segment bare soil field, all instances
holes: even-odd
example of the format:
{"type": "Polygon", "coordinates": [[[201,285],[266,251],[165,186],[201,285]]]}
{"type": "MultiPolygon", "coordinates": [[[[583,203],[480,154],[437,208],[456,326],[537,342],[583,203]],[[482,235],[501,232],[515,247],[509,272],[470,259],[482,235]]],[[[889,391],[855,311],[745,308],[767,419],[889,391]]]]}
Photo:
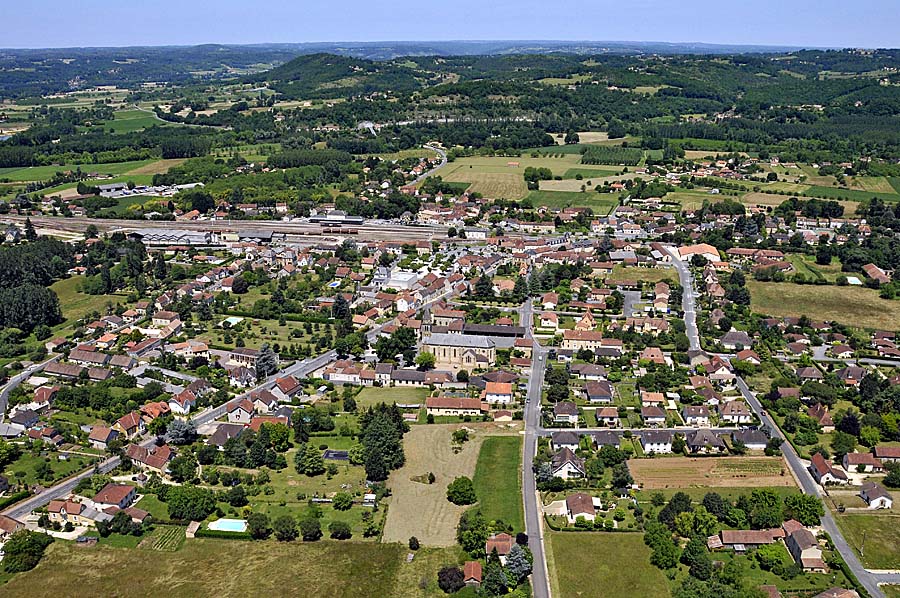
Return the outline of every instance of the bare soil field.
{"type": "Polygon", "coordinates": [[[468,507],[451,504],[446,497],[447,485],[457,476],[473,477],[483,437],[480,433],[470,433],[470,440],[463,444],[460,451],[454,454],[451,433],[460,428],[462,424],[415,425],[404,437],[406,464],[391,474],[389,484],[392,494],[383,533],[383,543],[395,542],[406,543],[411,536],[416,536],[424,546],[451,546],[455,544],[455,531],[460,516],[468,507]],[[413,477],[426,475],[432,471],[436,478],[435,483],[430,484],[413,481],[413,477]]]}
{"type": "Polygon", "coordinates": [[[778,457],[665,457],[650,459],[633,459],[628,462],[629,468],[635,480],[645,489],[663,489],[673,487],[788,487],[796,485],[782,458],[778,457]]]}
{"type": "Polygon", "coordinates": [[[128,172],[127,175],[145,174],[143,175],[162,174],[167,173],[170,168],[177,166],[185,162],[186,159],[182,158],[178,158],[174,159],[163,159],[143,166],[128,172]]]}

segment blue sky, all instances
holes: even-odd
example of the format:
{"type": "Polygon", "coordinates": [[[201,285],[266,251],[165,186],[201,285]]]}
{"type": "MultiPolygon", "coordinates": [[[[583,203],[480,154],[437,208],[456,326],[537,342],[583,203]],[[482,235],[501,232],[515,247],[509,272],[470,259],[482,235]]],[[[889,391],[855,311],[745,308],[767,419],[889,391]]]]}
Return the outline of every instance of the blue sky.
{"type": "Polygon", "coordinates": [[[209,2],[160,0],[0,0],[0,47],[45,47],[337,41],[427,40],[621,40],[844,47],[900,47],[900,7],[897,0],[755,0],[751,2],[714,2],[706,0],[300,0],[289,1],[215,0],[209,2]]]}

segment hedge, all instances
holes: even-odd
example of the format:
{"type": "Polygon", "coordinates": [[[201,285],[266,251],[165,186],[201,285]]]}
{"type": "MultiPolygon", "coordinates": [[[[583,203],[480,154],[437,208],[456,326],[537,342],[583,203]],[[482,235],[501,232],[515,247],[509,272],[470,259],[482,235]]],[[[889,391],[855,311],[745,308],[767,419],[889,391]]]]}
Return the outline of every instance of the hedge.
{"type": "Polygon", "coordinates": [[[0,499],[0,510],[3,510],[12,505],[31,496],[31,491],[23,490],[2,499],[0,499]]]}
{"type": "Polygon", "coordinates": [[[236,540],[252,540],[253,538],[249,532],[233,532],[218,530],[211,530],[202,528],[195,531],[195,537],[214,538],[236,540]]]}

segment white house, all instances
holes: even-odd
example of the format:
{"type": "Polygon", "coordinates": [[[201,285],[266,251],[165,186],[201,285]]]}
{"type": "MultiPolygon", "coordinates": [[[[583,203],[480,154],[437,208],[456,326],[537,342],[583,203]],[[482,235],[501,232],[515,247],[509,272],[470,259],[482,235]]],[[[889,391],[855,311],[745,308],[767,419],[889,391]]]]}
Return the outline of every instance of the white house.
{"type": "Polygon", "coordinates": [[[673,434],[668,431],[650,431],[641,432],[641,442],[644,453],[665,454],[669,454],[673,452],[672,446],[673,434]]]}
{"type": "Polygon", "coordinates": [[[865,482],[861,488],[860,495],[867,504],[869,509],[892,509],[892,496],[879,484],[872,482],[865,482]]]}

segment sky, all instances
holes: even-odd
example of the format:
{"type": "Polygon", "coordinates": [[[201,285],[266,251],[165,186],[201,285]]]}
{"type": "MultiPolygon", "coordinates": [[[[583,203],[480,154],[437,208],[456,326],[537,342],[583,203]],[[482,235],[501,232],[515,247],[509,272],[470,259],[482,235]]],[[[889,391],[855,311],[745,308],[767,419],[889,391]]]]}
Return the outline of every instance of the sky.
{"type": "Polygon", "coordinates": [[[831,47],[900,47],[900,7],[897,0],[766,0],[719,2],[707,0],[285,0],[215,0],[211,2],[159,0],[0,0],[0,48],[35,48],[89,46],[184,45],[207,43],[241,44],[275,42],[493,40],[558,40],[690,42],[831,47]]]}

